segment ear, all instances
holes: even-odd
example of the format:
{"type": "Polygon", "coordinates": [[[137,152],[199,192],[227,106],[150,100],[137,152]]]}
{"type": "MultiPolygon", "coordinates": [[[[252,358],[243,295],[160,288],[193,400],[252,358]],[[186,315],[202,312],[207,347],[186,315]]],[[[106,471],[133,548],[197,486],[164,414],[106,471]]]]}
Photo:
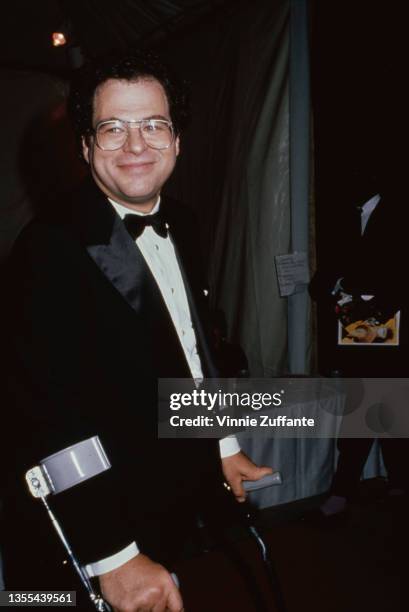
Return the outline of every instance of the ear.
{"type": "Polygon", "coordinates": [[[82,148],[83,156],[87,163],[90,163],[89,154],[89,144],[88,146],[87,138],[84,136],[82,136],[81,140],[82,144],[82,148]]]}
{"type": "Polygon", "coordinates": [[[177,156],[178,156],[180,152],[180,140],[179,136],[177,136],[175,142],[176,157],[177,156]]]}

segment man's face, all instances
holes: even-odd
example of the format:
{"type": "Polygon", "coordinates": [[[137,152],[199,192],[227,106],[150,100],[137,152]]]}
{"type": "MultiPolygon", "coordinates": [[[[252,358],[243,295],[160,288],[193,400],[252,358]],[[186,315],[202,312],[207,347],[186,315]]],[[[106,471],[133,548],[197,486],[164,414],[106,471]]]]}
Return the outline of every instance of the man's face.
{"type": "MultiPolygon", "coordinates": [[[[173,171],[179,151],[179,139],[177,138],[168,149],[156,150],[146,145],[138,129],[131,129],[127,140],[121,148],[114,151],[104,151],[97,146],[94,134],[87,141],[83,138],[83,151],[85,159],[90,165],[93,178],[102,191],[112,199],[126,206],[148,213],[156,202],[163,185],[173,171]]],[[[112,79],[105,82],[97,88],[94,98],[93,119],[94,128],[100,121],[111,119],[134,120],[153,118],[170,120],[169,107],[165,92],[161,84],[155,79],[144,78],[134,82],[112,79]]]]}

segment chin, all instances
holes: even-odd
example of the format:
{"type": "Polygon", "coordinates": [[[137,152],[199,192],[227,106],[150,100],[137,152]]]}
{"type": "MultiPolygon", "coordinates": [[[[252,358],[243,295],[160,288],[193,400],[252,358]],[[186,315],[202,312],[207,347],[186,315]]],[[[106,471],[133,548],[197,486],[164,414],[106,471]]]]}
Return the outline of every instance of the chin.
{"type": "Polygon", "coordinates": [[[145,186],[141,185],[136,188],[131,185],[124,185],[119,187],[117,191],[118,195],[125,200],[131,202],[142,202],[146,199],[151,198],[155,191],[151,186],[145,186]]]}
{"type": "Polygon", "coordinates": [[[145,193],[147,192],[141,193],[130,192],[126,193],[121,193],[120,196],[122,201],[127,204],[134,205],[151,205],[155,203],[159,195],[157,192],[151,192],[145,193]]]}
{"type": "Polygon", "coordinates": [[[130,181],[118,186],[120,192],[124,194],[124,196],[131,198],[140,198],[149,197],[151,194],[156,192],[155,185],[151,182],[146,181],[142,182],[130,181]]]}
{"type": "Polygon", "coordinates": [[[147,192],[140,193],[139,191],[138,193],[132,192],[124,193],[122,196],[124,200],[128,201],[130,203],[142,203],[156,197],[155,192],[151,193],[152,192],[145,193],[147,192]]]}

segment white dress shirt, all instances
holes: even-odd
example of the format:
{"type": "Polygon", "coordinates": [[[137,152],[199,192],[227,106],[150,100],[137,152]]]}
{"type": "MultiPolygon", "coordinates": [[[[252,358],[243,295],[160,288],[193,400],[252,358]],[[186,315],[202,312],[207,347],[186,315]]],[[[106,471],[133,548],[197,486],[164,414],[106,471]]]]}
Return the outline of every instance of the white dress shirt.
{"type": "MultiPolygon", "coordinates": [[[[191,319],[187,297],[174,246],[169,235],[165,238],[158,235],[151,226],[147,226],[142,233],[136,240],[136,244],[140,250],[160,290],[176,330],[193,378],[202,380],[203,376],[200,359],[197,350],[196,338],[191,319]]],[[[110,557],[86,565],[85,569],[89,577],[97,576],[117,568],[138,554],[140,552],[135,541],[128,546],[110,557]]],[[[221,458],[228,457],[241,451],[236,436],[230,436],[219,441],[221,458]]],[[[108,199],[122,220],[127,214],[145,215],[145,214],[128,208],[110,199],[108,199]]],[[[160,208],[160,197],[157,203],[149,214],[155,214],[160,208]]]]}

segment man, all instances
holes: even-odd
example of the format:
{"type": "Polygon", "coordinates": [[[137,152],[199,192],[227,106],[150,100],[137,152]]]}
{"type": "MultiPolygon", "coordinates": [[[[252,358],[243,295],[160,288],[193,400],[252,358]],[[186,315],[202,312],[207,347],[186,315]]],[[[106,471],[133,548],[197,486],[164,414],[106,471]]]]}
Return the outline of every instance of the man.
{"type": "MultiPolygon", "coordinates": [[[[355,168],[345,179],[345,189],[340,199],[339,214],[334,217],[335,225],[328,234],[331,244],[310,285],[311,296],[317,300],[322,351],[321,360],[323,373],[331,376],[378,378],[408,377],[408,298],[401,281],[401,269],[406,244],[405,228],[401,221],[402,193],[383,183],[374,171],[355,168]]],[[[338,444],[339,454],[337,470],[332,483],[331,495],[323,504],[320,509],[323,518],[338,517],[346,509],[348,501],[356,495],[362,472],[373,443],[373,438],[340,438],[338,444]]],[[[406,438],[379,438],[388,477],[389,494],[402,495],[408,484],[406,458],[408,447],[406,438]]]]}
{"type": "MultiPolygon", "coordinates": [[[[214,374],[204,323],[204,296],[201,271],[196,261],[197,239],[187,210],[160,196],[163,185],[173,171],[180,148],[179,134],[184,114],[182,97],[162,66],[151,57],[141,54],[124,58],[107,58],[85,68],[71,95],[72,112],[91,177],[66,203],[56,202],[45,220],[32,222],[19,236],[11,259],[12,307],[10,311],[13,364],[10,386],[16,400],[15,414],[20,438],[13,480],[43,457],[93,435],[99,436],[113,467],[107,472],[54,498],[54,504],[76,553],[90,576],[98,576],[103,594],[116,610],[181,610],[184,603],[168,571],[157,562],[172,563],[182,539],[199,512],[213,519],[229,503],[221,483],[226,479],[239,501],[244,498],[243,479],[257,480],[272,470],[255,466],[240,450],[234,438],[221,441],[222,463],[217,442],[210,440],[156,440],[157,379],[161,377],[198,377],[214,374]]],[[[29,542],[20,536],[20,554],[28,555],[29,542]]],[[[29,517],[33,507],[24,515],[25,524],[37,529],[29,517]]],[[[35,565],[41,566],[37,545],[35,565]]],[[[25,575],[38,569],[31,565],[25,575]]],[[[12,579],[9,588],[18,584],[12,579]]]]}

